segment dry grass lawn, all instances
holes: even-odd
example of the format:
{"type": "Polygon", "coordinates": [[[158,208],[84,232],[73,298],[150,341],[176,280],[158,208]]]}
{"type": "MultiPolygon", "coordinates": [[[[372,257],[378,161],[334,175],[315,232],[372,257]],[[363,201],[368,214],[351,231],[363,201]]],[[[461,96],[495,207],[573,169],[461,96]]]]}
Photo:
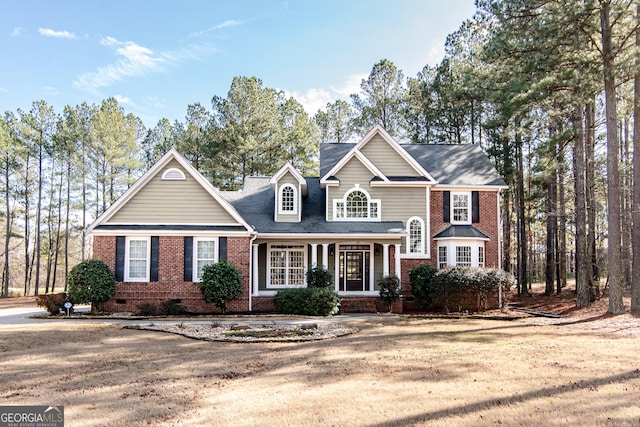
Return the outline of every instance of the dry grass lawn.
{"type": "Polygon", "coordinates": [[[360,333],[330,340],[298,343],[235,343],[199,341],[161,332],[130,330],[104,323],[54,321],[20,326],[0,325],[0,405],[64,404],[66,426],[310,426],[405,426],[409,425],[470,426],[640,425],[640,319],[627,314],[619,317],[572,317],[560,320],[535,318],[513,321],[422,319],[385,315],[356,323],[360,333]]]}

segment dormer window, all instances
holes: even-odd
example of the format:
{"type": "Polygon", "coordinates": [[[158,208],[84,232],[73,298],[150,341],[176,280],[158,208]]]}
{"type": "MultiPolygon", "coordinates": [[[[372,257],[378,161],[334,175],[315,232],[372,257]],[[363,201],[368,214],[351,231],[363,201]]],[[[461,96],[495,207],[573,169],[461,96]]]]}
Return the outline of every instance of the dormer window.
{"type": "Polygon", "coordinates": [[[297,190],[293,185],[289,184],[284,184],[279,191],[279,214],[297,214],[297,190]]]}
{"type": "Polygon", "coordinates": [[[380,200],[372,200],[367,192],[357,186],[346,193],[343,199],[334,200],[334,220],[361,220],[380,221],[380,200]]]}

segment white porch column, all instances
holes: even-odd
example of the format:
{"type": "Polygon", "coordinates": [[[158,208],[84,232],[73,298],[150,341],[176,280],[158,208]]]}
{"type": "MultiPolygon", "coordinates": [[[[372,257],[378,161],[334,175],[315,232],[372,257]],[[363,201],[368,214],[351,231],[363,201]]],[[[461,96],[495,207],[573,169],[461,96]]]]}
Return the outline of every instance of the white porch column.
{"type": "Polygon", "coordinates": [[[311,246],[312,249],[311,254],[311,264],[312,268],[317,266],[317,252],[318,244],[316,243],[312,243],[311,246]]]}
{"type": "Polygon", "coordinates": [[[383,247],[383,277],[385,277],[389,275],[389,248],[390,244],[384,242],[383,247]]]}
{"type": "Polygon", "coordinates": [[[328,269],[329,245],[328,243],[324,243],[323,245],[322,243],[322,266],[324,269],[328,269]]]}
{"type": "Polygon", "coordinates": [[[401,272],[400,253],[400,249],[401,245],[399,244],[395,244],[395,275],[399,278],[401,278],[401,272]]]}
{"type": "Polygon", "coordinates": [[[259,244],[253,244],[252,247],[253,254],[252,255],[252,271],[253,275],[252,280],[253,295],[258,295],[259,291],[259,273],[258,260],[258,256],[259,250],[258,252],[259,244]]]}

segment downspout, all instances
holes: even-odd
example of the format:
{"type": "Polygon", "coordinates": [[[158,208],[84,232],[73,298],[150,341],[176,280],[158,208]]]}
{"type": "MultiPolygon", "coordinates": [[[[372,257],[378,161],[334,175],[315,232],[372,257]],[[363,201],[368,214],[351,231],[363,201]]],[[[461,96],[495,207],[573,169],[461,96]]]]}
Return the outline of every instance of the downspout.
{"type": "Polygon", "coordinates": [[[258,235],[254,233],[250,239],[249,250],[250,257],[249,262],[249,291],[248,308],[250,313],[252,313],[252,304],[253,282],[253,242],[257,239],[258,235]]]}

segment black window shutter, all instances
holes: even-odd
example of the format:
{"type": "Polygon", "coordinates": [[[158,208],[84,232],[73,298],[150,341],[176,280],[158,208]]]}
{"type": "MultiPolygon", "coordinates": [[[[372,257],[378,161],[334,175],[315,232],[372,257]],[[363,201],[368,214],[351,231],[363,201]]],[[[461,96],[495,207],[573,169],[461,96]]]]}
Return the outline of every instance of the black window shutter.
{"type": "Polygon", "coordinates": [[[125,254],[126,236],[116,236],[116,249],[115,278],[116,282],[124,282],[124,272],[125,254]]]}
{"type": "Polygon", "coordinates": [[[219,240],[219,261],[226,261],[227,259],[227,237],[220,237],[219,240]]]}
{"type": "Polygon", "coordinates": [[[472,191],[472,223],[478,223],[480,222],[479,213],[479,192],[477,191],[472,191]]]}
{"type": "Polygon", "coordinates": [[[450,222],[450,191],[444,191],[443,194],[443,222],[448,223],[446,222],[450,222]]]}
{"type": "Polygon", "coordinates": [[[192,272],[193,268],[193,237],[184,237],[184,281],[189,282],[193,280],[193,276],[192,272]]]}
{"type": "Polygon", "coordinates": [[[150,282],[158,282],[158,275],[159,253],[159,236],[151,236],[151,249],[150,272],[150,282]]]}

